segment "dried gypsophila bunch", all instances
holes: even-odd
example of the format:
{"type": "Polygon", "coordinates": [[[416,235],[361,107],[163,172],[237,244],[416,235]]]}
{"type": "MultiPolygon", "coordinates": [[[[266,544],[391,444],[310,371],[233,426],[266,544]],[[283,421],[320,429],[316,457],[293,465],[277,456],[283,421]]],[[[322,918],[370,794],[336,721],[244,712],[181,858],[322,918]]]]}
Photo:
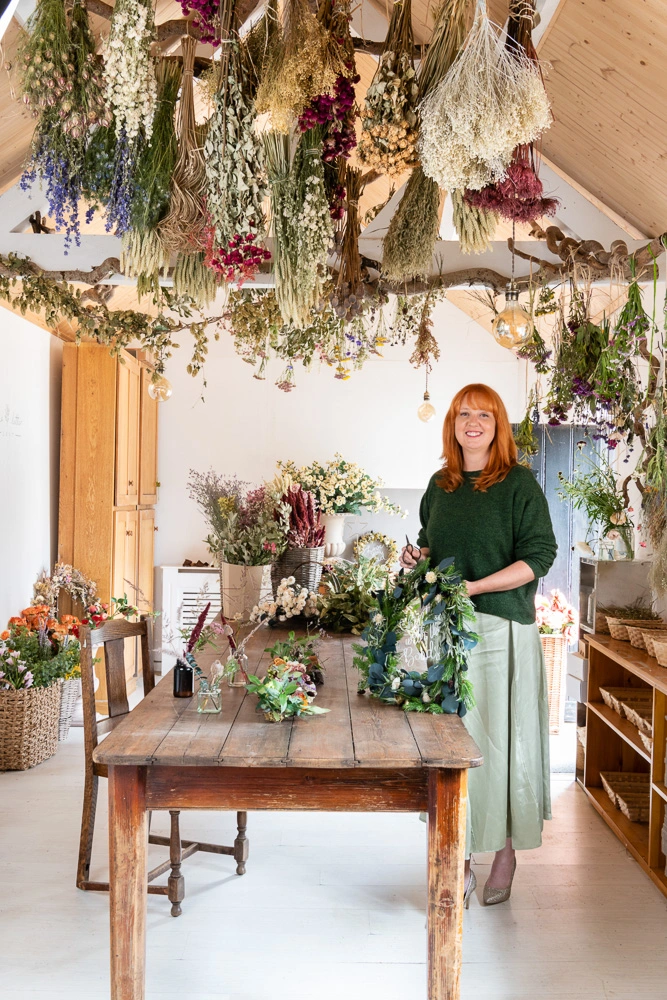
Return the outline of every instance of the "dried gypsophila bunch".
{"type": "Polygon", "coordinates": [[[113,111],[116,135],[120,136],[123,131],[131,142],[142,130],[146,139],[150,138],[155,110],[157,93],[154,62],[151,56],[151,45],[156,39],[152,0],[118,0],[113,10],[110,33],[105,46],[104,55],[107,100],[113,111]]]}
{"type": "Polygon", "coordinates": [[[393,175],[415,166],[417,162],[416,147],[418,134],[417,127],[417,105],[419,93],[413,59],[414,43],[411,20],[411,0],[400,0],[394,5],[383,52],[376,72],[366,94],[362,122],[363,129],[359,149],[359,157],[365,165],[393,175]]]}
{"type": "Polygon", "coordinates": [[[446,190],[465,189],[477,190],[502,177],[508,166],[516,146],[534,141],[550,126],[552,119],[549,103],[539,69],[519,47],[507,48],[500,43],[497,29],[487,17],[484,6],[479,4],[471,31],[461,52],[438,87],[424,99],[420,107],[422,118],[419,151],[425,173],[446,190]]]}

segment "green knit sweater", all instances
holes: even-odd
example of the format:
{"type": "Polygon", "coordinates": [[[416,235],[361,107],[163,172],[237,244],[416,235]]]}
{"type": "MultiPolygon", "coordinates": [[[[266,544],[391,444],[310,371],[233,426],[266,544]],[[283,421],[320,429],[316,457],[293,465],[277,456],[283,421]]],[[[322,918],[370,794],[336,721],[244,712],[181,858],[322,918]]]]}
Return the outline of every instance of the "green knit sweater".
{"type": "Polygon", "coordinates": [[[539,578],[545,576],[554,562],[557,548],[546,499],[532,472],[518,464],[511,469],[504,480],[496,483],[485,492],[474,491],[473,484],[478,472],[464,473],[464,483],[452,493],[447,493],[436,484],[437,472],[431,479],[420,505],[421,528],[417,541],[418,546],[429,546],[431,563],[435,565],[447,557],[454,557],[456,567],[466,581],[476,581],[503,569],[519,560],[525,561],[535,574],[535,580],[514,590],[480,594],[472,599],[479,612],[526,624],[536,621],[534,602],[539,578]]]}

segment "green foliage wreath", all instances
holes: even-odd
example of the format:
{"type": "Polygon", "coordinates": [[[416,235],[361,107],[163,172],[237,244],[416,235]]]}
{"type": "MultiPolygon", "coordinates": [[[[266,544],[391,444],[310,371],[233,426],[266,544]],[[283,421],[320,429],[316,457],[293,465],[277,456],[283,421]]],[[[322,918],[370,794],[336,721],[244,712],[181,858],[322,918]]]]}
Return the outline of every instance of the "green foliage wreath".
{"type": "Polygon", "coordinates": [[[354,663],[361,674],[359,692],[369,690],[372,695],[389,704],[399,705],[406,711],[464,715],[475,704],[471,684],[466,675],[469,652],[478,643],[478,636],[469,628],[476,616],[464,582],[450,557],[432,569],[427,559],[408,572],[400,570],[395,587],[375,593],[375,607],[371,610],[369,622],[361,636],[365,644],[356,644],[354,663]],[[407,632],[429,632],[430,639],[426,671],[407,670],[401,666],[397,643],[407,632]]]}

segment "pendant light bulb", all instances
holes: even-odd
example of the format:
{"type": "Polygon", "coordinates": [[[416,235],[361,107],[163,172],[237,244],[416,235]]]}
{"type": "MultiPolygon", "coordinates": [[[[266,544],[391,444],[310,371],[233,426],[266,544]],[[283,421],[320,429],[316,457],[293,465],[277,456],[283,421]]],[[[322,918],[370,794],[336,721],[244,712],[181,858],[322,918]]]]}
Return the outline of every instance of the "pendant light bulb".
{"type": "Polygon", "coordinates": [[[510,283],[507,287],[505,295],[505,307],[495,318],[492,326],[493,336],[500,345],[508,349],[520,348],[529,342],[532,336],[533,326],[530,314],[518,301],[519,291],[514,284],[510,283]]]}
{"type": "Polygon", "coordinates": [[[151,398],[159,402],[163,402],[167,400],[171,397],[173,390],[172,385],[165,376],[157,376],[152,379],[148,386],[148,393],[151,398]]]}
{"type": "Polygon", "coordinates": [[[430,402],[430,397],[428,391],[425,391],[424,396],[424,402],[419,407],[417,413],[418,417],[422,422],[427,423],[435,416],[436,412],[435,408],[430,402]]]}

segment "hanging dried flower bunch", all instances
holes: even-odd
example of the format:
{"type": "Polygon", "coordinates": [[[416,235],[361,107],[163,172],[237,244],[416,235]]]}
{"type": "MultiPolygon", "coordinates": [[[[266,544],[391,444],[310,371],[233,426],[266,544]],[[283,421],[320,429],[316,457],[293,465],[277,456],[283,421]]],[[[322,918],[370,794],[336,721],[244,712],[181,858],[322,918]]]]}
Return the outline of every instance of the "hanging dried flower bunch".
{"type": "Polygon", "coordinates": [[[256,109],[258,114],[269,113],[273,130],[286,133],[314,98],[332,91],[337,77],[344,69],[342,54],[331,42],[331,38],[318,17],[311,11],[308,0],[287,0],[284,6],[283,22],[280,30],[276,30],[272,36],[266,66],[256,94],[256,109]]]}
{"type": "Polygon", "coordinates": [[[263,202],[268,193],[262,141],[255,129],[256,114],[252,100],[247,92],[240,50],[236,40],[229,45],[227,74],[216,95],[213,114],[210,120],[205,146],[206,199],[209,233],[207,263],[221,274],[226,281],[243,280],[252,276],[270,255],[261,245],[265,235],[266,226],[263,209],[263,202]]]}
{"type": "Polygon", "coordinates": [[[501,180],[478,191],[466,191],[465,200],[468,205],[494,213],[506,219],[521,222],[529,222],[540,217],[554,215],[559,204],[557,199],[544,197],[542,183],[537,175],[533,148],[529,144],[517,147],[507,171],[501,180]]]}
{"type": "Polygon", "coordinates": [[[121,268],[124,274],[138,277],[137,289],[140,296],[147,291],[156,291],[159,283],[159,271],[168,266],[169,260],[157,232],[157,226],[168,210],[171,180],[178,151],[174,119],[176,103],[181,81],[181,68],[177,61],[162,58],[156,66],[157,102],[150,142],[143,148],[137,163],[135,178],[135,190],[131,208],[131,228],[122,238],[121,268]]]}
{"type": "Polygon", "coordinates": [[[365,165],[382,171],[391,176],[416,166],[418,88],[413,58],[414,42],[411,19],[411,0],[397,0],[393,7],[383,51],[374,77],[366,93],[362,119],[363,130],[359,147],[359,157],[365,165]]]}
{"type": "Polygon", "coordinates": [[[440,357],[440,350],[432,331],[432,311],[437,299],[436,292],[432,290],[424,295],[419,324],[414,350],[409,360],[412,365],[417,368],[423,366],[430,370],[433,361],[438,361],[440,357]]]}
{"type": "Polygon", "coordinates": [[[520,49],[510,51],[500,45],[497,30],[487,18],[484,0],[478,0],[475,21],[463,49],[439,86],[423,100],[421,107],[420,157],[425,172],[445,190],[466,189],[477,190],[504,175],[516,146],[535,141],[550,125],[552,120],[549,103],[539,69],[520,49]]]}
{"type": "Polygon", "coordinates": [[[22,65],[23,100],[30,107],[37,122],[32,142],[29,162],[21,180],[21,187],[26,191],[39,176],[44,181],[49,208],[57,229],[65,231],[66,249],[72,237],[79,243],[80,231],[78,204],[85,184],[85,158],[93,128],[110,125],[111,117],[104,100],[101,62],[96,53],[96,44],[83,3],[78,0],[72,6],[68,25],[62,0],[40,0],[30,20],[19,54],[22,65]]]}
{"type": "Polygon", "coordinates": [[[336,292],[331,304],[337,316],[351,322],[354,317],[361,314],[364,304],[364,288],[362,278],[362,265],[358,242],[361,231],[361,224],[359,216],[359,200],[362,190],[362,171],[347,164],[345,175],[346,201],[346,216],[340,254],[340,261],[336,285],[336,292]]]}
{"type": "Polygon", "coordinates": [[[498,222],[498,214],[484,207],[478,207],[469,203],[460,191],[454,189],[451,193],[453,212],[453,222],[459,239],[461,251],[466,254],[475,254],[484,253],[493,239],[498,222]]]}
{"type": "Polygon", "coordinates": [[[176,296],[190,298],[198,308],[202,308],[209,304],[215,299],[217,288],[216,274],[206,264],[204,251],[198,252],[179,252],[177,256],[173,274],[173,288],[176,296]]]}
{"type": "Polygon", "coordinates": [[[190,13],[195,13],[192,22],[193,26],[199,30],[201,42],[211,44],[216,48],[220,43],[221,38],[220,15],[220,5],[219,0],[180,0],[183,15],[186,19],[190,13]]]}
{"type": "Polygon", "coordinates": [[[160,224],[159,230],[162,243],[167,251],[197,253],[204,248],[206,174],[203,147],[203,129],[196,124],[195,117],[193,78],[195,54],[197,41],[190,36],[183,36],[182,41],[183,63],[183,74],[177,124],[178,142],[178,155],[172,177],[169,212],[160,224]]]}
{"type": "MultiPolygon", "coordinates": [[[[383,246],[383,270],[390,281],[398,284],[430,274],[432,260],[439,229],[439,216],[440,196],[437,184],[425,176],[422,167],[418,165],[411,175],[405,192],[391,221],[383,246]]],[[[422,98],[441,82],[454,61],[465,38],[468,0],[443,0],[435,16],[433,32],[427,53],[420,65],[417,78],[422,98]]]]}
{"type": "Polygon", "coordinates": [[[146,140],[150,139],[155,109],[157,89],[154,64],[151,54],[151,46],[156,38],[152,0],[118,0],[113,9],[110,31],[104,50],[105,77],[108,103],[113,112],[117,138],[123,134],[130,143],[142,133],[146,140]]]}

